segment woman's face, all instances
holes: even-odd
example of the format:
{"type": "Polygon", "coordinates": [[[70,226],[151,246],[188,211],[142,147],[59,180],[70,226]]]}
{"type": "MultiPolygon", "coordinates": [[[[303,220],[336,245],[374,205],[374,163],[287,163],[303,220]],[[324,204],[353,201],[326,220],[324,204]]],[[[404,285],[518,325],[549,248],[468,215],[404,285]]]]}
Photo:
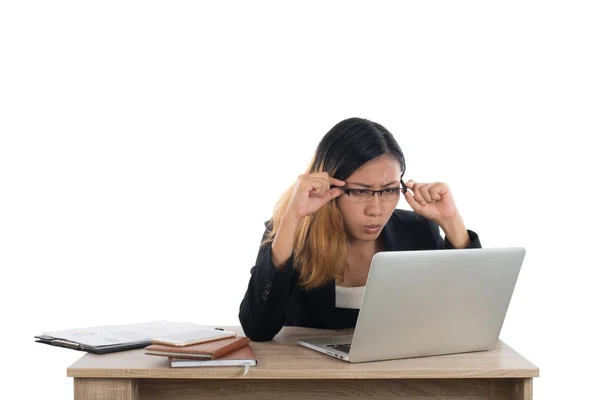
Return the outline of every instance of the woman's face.
{"type": "MultiPolygon", "coordinates": [[[[385,198],[378,194],[370,194],[364,198],[359,198],[344,194],[336,198],[337,204],[343,216],[346,232],[351,240],[369,241],[377,239],[383,227],[387,222],[397,205],[402,194],[385,198]],[[366,228],[370,225],[377,225],[380,227],[373,229],[366,228]]],[[[345,188],[352,189],[365,189],[378,190],[401,187],[400,181],[401,177],[401,170],[399,161],[389,154],[385,154],[364,164],[345,180],[345,188]]]]}

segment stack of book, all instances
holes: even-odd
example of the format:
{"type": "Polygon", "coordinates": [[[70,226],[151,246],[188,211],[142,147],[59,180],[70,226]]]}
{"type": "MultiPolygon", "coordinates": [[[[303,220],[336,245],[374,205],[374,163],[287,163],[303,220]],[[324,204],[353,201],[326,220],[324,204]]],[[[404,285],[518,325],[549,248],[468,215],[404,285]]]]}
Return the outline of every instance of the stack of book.
{"type": "Polygon", "coordinates": [[[250,340],[244,336],[235,336],[182,346],[154,343],[145,348],[145,354],[156,356],[168,357],[169,363],[171,367],[198,367],[221,366],[245,366],[247,373],[248,367],[257,365],[257,359],[250,346],[250,340]]]}

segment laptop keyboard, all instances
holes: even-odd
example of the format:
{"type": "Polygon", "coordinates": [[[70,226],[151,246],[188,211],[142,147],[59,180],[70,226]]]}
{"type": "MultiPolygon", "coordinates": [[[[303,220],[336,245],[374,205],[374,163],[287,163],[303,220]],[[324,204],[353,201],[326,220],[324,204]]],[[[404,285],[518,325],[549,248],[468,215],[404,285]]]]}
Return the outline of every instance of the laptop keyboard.
{"type": "Polygon", "coordinates": [[[326,346],[329,347],[344,353],[349,354],[351,345],[352,344],[349,343],[345,344],[330,344],[326,346]]]}

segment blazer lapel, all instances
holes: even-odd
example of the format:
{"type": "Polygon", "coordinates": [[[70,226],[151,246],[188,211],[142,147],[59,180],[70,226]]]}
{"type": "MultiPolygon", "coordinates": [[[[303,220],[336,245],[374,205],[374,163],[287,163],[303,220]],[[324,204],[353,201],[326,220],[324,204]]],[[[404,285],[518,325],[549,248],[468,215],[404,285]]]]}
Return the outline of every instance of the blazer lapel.
{"type": "Polygon", "coordinates": [[[384,251],[396,251],[413,250],[415,245],[400,222],[393,215],[382,229],[382,233],[384,245],[384,251]]]}

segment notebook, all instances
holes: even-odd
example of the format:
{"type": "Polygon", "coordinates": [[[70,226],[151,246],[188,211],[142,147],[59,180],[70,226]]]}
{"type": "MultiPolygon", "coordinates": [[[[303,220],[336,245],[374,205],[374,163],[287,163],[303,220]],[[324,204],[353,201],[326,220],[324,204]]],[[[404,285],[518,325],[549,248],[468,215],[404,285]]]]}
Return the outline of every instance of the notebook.
{"type": "Polygon", "coordinates": [[[172,346],[157,344],[152,344],[149,346],[145,347],[145,354],[159,356],[163,356],[181,358],[204,359],[215,359],[249,344],[250,340],[244,336],[238,336],[236,337],[228,338],[186,346],[172,346]]]}
{"type": "Polygon", "coordinates": [[[213,329],[204,329],[200,330],[157,337],[152,339],[150,344],[160,344],[170,346],[178,346],[183,347],[195,344],[203,343],[230,337],[234,337],[238,334],[234,331],[228,331],[213,329]]]}
{"type": "Polygon", "coordinates": [[[258,363],[256,357],[249,344],[232,351],[216,359],[192,359],[169,357],[170,367],[197,367],[220,366],[254,366],[258,363]]]}

